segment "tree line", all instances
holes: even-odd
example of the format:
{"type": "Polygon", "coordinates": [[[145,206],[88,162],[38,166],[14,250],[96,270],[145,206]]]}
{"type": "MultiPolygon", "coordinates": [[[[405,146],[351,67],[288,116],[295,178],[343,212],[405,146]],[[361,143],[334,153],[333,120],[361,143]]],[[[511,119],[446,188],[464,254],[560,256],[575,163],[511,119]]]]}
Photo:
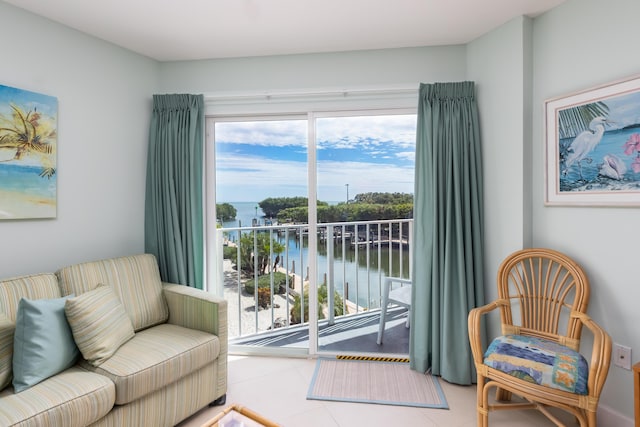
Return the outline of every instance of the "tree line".
{"type": "MultiPolygon", "coordinates": [[[[323,201],[317,201],[317,215],[319,223],[363,221],[394,219],[404,219],[413,217],[413,195],[408,193],[369,192],[358,194],[351,200],[333,205],[323,201]]],[[[267,218],[276,218],[281,223],[308,222],[308,197],[269,197],[258,203],[267,218]]],[[[234,220],[238,211],[229,203],[216,204],[217,218],[220,221],[234,220]]]]}
{"type": "MultiPolygon", "coordinates": [[[[330,205],[326,202],[319,201],[317,207],[317,215],[319,223],[338,222],[345,222],[413,218],[413,195],[406,193],[392,193],[370,192],[356,195],[350,202],[342,202],[335,205],[330,205]]],[[[298,197],[295,204],[289,198],[267,199],[269,205],[280,223],[303,222],[308,222],[308,211],[307,198],[298,197]],[[280,204],[278,200],[284,201],[280,204]]]]}

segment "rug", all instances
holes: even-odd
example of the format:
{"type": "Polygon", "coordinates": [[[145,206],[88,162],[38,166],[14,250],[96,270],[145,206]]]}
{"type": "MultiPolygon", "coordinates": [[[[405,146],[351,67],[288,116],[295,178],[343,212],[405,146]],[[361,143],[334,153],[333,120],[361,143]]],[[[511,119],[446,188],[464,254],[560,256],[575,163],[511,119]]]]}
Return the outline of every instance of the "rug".
{"type": "Polygon", "coordinates": [[[332,358],[318,358],[315,372],[308,391],[307,399],[381,404],[392,405],[448,409],[448,404],[437,378],[429,374],[423,374],[410,370],[409,363],[368,360],[339,360],[332,358]]]}

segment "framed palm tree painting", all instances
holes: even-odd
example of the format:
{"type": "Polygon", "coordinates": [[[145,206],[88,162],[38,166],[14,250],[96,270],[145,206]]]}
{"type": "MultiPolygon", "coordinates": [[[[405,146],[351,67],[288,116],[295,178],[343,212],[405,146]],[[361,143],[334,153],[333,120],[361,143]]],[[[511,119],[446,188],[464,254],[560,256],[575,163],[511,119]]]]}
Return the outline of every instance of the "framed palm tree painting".
{"type": "Polygon", "coordinates": [[[546,191],[545,204],[550,205],[635,206],[640,205],[640,76],[590,89],[567,96],[551,99],[545,103],[546,122],[545,167],[546,191]]]}
{"type": "Polygon", "coordinates": [[[0,220],[39,218],[55,218],[57,210],[57,188],[56,157],[57,135],[57,113],[58,103],[55,97],[6,86],[0,84],[0,220]]]}

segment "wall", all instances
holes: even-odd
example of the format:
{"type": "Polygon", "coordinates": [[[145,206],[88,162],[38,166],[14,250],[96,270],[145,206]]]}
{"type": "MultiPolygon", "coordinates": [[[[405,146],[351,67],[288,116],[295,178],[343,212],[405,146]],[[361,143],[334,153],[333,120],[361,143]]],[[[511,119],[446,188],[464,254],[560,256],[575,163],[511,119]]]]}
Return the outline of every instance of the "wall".
{"type": "MultiPolygon", "coordinates": [[[[638,208],[594,207],[544,207],[544,189],[543,161],[544,127],[543,105],[545,100],[640,73],[640,58],[637,54],[638,33],[637,17],[640,13],[640,3],[636,0],[612,0],[605,2],[594,0],[571,0],[534,20],[533,127],[532,175],[534,184],[532,196],[533,230],[533,245],[553,247],[569,254],[585,268],[590,279],[592,292],[589,314],[609,332],[614,342],[630,346],[634,349],[633,362],[640,360],[640,336],[634,326],[640,323],[640,311],[638,305],[640,294],[636,272],[635,252],[640,240],[639,215],[638,208]]],[[[601,402],[612,409],[629,417],[633,417],[633,385],[631,372],[612,365],[609,374],[601,402]]]]}
{"type": "Polygon", "coordinates": [[[213,94],[259,94],[271,91],[299,91],[372,88],[417,87],[420,82],[453,81],[464,79],[465,50],[464,46],[434,47],[378,50],[336,53],[290,55],[165,63],[161,64],[160,81],[161,91],[213,94]]]}
{"type": "Polygon", "coordinates": [[[0,277],[5,278],[22,274],[54,271],[59,267],[77,262],[143,251],[144,190],[147,136],[150,117],[151,95],[155,90],[158,66],[156,62],[0,2],[0,39],[5,40],[0,83],[57,97],[58,101],[58,213],[56,219],[0,221],[0,277]]]}
{"type": "MultiPolygon", "coordinates": [[[[497,298],[495,280],[500,262],[511,252],[531,245],[531,225],[528,219],[530,191],[530,180],[524,172],[528,158],[527,149],[530,136],[526,131],[530,119],[527,115],[527,104],[530,100],[528,63],[526,47],[531,40],[531,19],[519,17],[468,44],[467,49],[467,77],[476,83],[478,106],[480,115],[484,173],[485,248],[485,298],[487,302],[497,298]]],[[[497,319],[489,325],[494,334],[499,332],[497,319]]]]}

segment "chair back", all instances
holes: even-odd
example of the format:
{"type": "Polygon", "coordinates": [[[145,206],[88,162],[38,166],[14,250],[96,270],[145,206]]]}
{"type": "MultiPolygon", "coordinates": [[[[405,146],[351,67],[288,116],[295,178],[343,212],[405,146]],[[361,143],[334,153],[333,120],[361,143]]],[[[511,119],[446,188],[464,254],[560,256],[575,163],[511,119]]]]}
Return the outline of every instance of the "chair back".
{"type": "Polygon", "coordinates": [[[564,254],[550,249],[525,249],[512,254],[501,263],[498,275],[498,295],[502,303],[500,309],[503,335],[514,334],[537,337],[552,340],[575,350],[579,349],[582,323],[574,316],[570,316],[573,312],[586,313],[590,291],[587,277],[582,268],[564,254]]]}

